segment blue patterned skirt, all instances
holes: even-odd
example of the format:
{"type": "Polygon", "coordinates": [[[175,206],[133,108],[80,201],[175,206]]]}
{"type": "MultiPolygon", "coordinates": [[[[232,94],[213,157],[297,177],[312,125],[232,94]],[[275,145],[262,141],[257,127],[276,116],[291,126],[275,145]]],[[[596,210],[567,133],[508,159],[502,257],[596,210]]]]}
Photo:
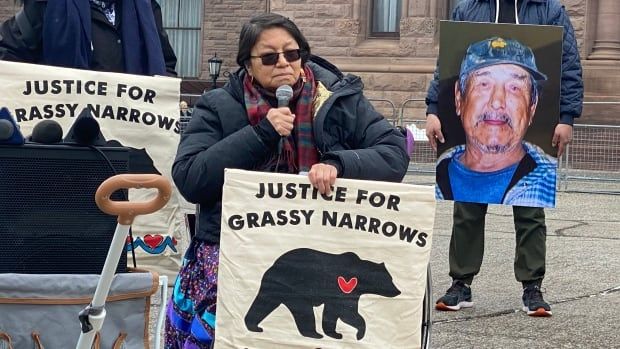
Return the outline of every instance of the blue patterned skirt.
{"type": "Polygon", "coordinates": [[[168,302],[166,311],[165,332],[165,349],[209,349],[214,336],[217,288],[217,276],[219,257],[219,246],[193,240],[185,255],[182,267],[175,281],[174,287],[171,298],[168,302]]]}

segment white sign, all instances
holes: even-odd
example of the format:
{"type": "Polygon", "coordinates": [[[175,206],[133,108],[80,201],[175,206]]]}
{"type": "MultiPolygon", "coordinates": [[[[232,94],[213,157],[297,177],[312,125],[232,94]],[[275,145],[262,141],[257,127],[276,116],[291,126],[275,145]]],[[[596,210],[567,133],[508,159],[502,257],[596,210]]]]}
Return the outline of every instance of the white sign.
{"type": "Polygon", "coordinates": [[[434,187],[370,181],[338,179],[331,196],[323,196],[311,186],[306,176],[232,170],[226,170],[223,200],[215,348],[415,348],[420,347],[423,304],[431,246],[435,208],[434,187]]]}
{"type": "MultiPolygon", "coordinates": [[[[35,125],[42,120],[55,120],[61,125],[65,136],[83,108],[88,108],[99,123],[102,134],[106,140],[116,140],[124,146],[138,149],[144,157],[141,162],[152,163],[154,168],[167,178],[171,178],[171,167],[179,141],[178,108],[180,89],[180,79],[168,77],[153,77],[63,68],[30,64],[0,61],[0,107],[7,107],[18,123],[23,136],[30,135],[35,125]]],[[[139,267],[144,267],[173,276],[178,272],[182,255],[187,245],[187,234],[180,208],[182,199],[175,189],[173,196],[165,207],[153,214],[137,217],[132,224],[139,267]]],[[[130,190],[130,200],[141,201],[153,194],[148,191],[130,190]]]]}

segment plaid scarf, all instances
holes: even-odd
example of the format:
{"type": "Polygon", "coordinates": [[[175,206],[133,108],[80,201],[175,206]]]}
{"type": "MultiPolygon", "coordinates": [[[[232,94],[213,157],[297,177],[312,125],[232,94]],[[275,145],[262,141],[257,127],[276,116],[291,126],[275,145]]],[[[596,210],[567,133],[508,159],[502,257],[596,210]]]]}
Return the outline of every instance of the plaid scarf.
{"type": "MultiPolygon", "coordinates": [[[[308,68],[304,67],[305,78],[301,77],[299,83],[301,88],[294,88],[294,95],[289,105],[295,115],[293,132],[284,140],[283,155],[283,165],[286,164],[286,171],[289,173],[308,172],[312,165],[319,162],[319,158],[312,130],[312,104],[317,89],[312,71],[308,68]]],[[[243,81],[245,101],[245,105],[250,123],[252,127],[265,118],[267,113],[272,107],[252,83],[251,77],[247,73],[243,81]]],[[[280,159],[276,150],[271,156],[259,169],[263,170],[272,170],[280,165],[280,159]]]]}

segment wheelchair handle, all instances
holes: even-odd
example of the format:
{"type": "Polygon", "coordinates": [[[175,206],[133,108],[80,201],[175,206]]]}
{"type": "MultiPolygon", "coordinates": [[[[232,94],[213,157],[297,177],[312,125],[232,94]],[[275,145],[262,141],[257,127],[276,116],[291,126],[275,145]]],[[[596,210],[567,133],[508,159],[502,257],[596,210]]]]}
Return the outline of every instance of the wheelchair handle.
{"type": "Polygon", "coordinates": [[[120,174],[109,178],[102,183],[98,188],[95,194],[95,200],[98,207],[104,212],[108,214],[118,216],[118,224],[131,225],[136,216],[152,213],[162,208],[170,200],[172,190],[170,182],[164,177],[156,174],[120,174]],[[156,188],[159,194],[153,199],[149,201],[132,202],[124,201],[125,202],[111,200],[111,196],[116,190],[130,188],[156,188]]]}

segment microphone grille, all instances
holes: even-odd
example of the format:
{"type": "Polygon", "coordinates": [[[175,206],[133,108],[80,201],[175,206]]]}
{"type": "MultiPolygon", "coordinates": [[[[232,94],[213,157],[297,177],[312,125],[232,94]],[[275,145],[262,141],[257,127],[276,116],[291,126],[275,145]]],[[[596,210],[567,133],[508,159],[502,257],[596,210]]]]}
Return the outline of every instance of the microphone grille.
{"type": "Polygon", "coordinates": [[[276,97],[279,101],[281,99],[290,100],[293,96],[293,90],[291,86],[287,85],[283,85],[279,87],[278,87],[275,93],[276,97]]]}
{"type": "Polygon", "coordinates": [[[91,117],[85,117],[76,119],[74,126],[74,136],[78,143],[83,143],[88,144],[96,138],[100,132],[100,128],[99,124],[95,118],[91,117]]]}
{"type": "Polygon", "coordinates": [[[33,142],[38,143],[48,144],[57,143],[62,140],[63,131],[60,125],[57,121],[53,120],[43,120],[35,125],[32,132],[31,139],[33,142]]]}
{"type": "Polygon", "coordinates": [[[0,140],[6,140],[11,138],[13,134],[14,130],[14,126],[13,125],[10,121],[6,120],[0,119],[0,140]]]}

